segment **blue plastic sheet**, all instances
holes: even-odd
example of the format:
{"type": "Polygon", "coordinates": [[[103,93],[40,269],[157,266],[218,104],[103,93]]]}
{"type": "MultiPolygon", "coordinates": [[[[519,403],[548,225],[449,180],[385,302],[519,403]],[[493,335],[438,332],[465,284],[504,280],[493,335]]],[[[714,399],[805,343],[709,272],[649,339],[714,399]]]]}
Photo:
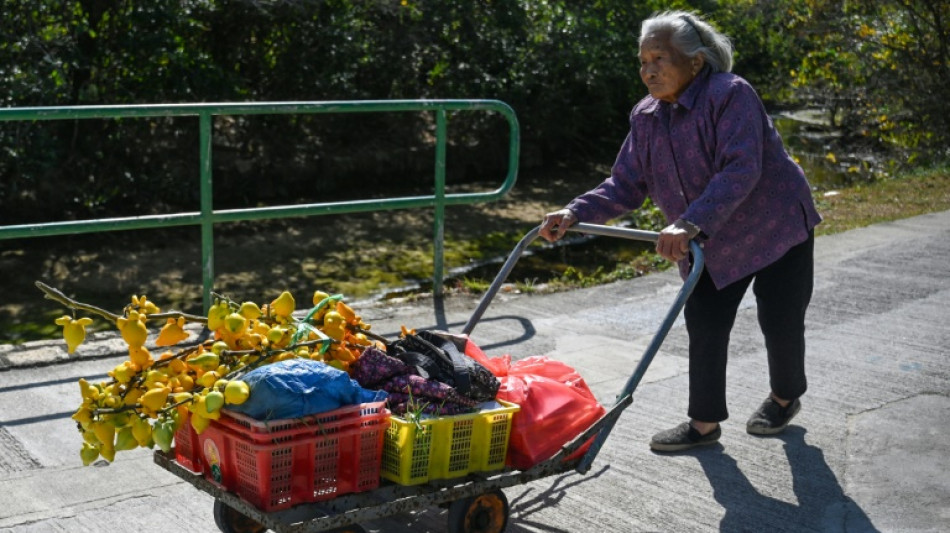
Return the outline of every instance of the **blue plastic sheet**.
{"type": "Polygon", "coordinates": [[[296,418],[329,411],[348,405],[382,401],[387,398],[387,392],[364,389],[345,372],[320,362],[306,359],[292,359],[258,367],[241,378],[250,387],[250,396],[245,403],[238,405],[227,405],[228,409],[261,420],[296,418]]]}

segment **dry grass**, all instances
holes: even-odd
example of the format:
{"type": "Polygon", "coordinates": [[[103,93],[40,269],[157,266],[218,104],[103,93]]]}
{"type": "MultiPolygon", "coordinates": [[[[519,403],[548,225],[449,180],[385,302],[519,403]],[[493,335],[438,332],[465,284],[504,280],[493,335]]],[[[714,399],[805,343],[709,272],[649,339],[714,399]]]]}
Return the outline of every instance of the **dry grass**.
{"type": "Polygon", "coordinates": [[[922,214],[950,209],[950,167],[943,167],[895,178],[833,191],[816,193],[818,208],[824,219],[815,231],[819,236],[836,233],[881,222],[906,218],[922,214]]]}

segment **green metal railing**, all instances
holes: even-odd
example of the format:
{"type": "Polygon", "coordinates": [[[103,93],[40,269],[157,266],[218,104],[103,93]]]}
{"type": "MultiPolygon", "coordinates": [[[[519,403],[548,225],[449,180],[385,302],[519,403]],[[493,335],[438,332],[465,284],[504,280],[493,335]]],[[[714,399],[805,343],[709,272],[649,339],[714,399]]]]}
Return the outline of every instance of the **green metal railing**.
{"type": "Polygon", "coordinates": [[[107,119],[188,116],[197,116],[199,121],[200,211],[143,216],[0,226],[0,240],[8,239],[193,225],[201,226],[201,243],[204,310],[209,310],[214,282],[214,256],[213,227],[216,223],[428,207],[434,208],[434,290],[441,295],[444,272],[444,216],[446,206],[493,201],[502,197],[514,186],[518,169],[520,134],[517,118],[510,106],[498,100],[391,100],[379,101],[217,103],[104,106],[29,107],[0,109],[0,122],[87,119],[107,119]],[[436,115],[436,130],[434,190],[433,195],[286,205],[255,208],[214,210],[212,194],[212,117],[222,115],[307,114],[391,112],[414,112],[431,111],[436,115]],[[501,186],[489,192],[445,194],[447,124],[448,111],[487,111],[500,113],[509,123],[508,173],[501,186]]]}

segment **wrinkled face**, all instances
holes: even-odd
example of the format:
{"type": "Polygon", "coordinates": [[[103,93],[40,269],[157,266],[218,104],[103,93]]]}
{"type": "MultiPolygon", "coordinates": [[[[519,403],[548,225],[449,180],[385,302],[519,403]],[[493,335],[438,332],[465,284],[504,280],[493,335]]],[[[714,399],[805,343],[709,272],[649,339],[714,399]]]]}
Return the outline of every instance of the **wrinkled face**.
{"type": "Polygon", "coordinates": [[[704,62],[701,55],[691,59],[686,56],[671,46],[668,32],[664,33],[651,33],[647,35],[640,46],[639,59],[641,64],[640,75],[652,96],[663,101],[674,102],[688,86],[704,62]]]}

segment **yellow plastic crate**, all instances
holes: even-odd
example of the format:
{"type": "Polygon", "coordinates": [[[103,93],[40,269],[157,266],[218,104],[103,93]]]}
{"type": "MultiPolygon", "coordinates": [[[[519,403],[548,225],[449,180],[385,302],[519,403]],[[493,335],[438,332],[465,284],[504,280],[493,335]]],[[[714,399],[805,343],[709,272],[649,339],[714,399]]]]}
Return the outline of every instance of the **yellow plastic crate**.
{"type": "Polygon", "coordinates": [[[470,473],[504,469],[511,427],[512,415],[521,408],[514,404],[498,401],[501,407],[470,414],[427,418],[416,421],[411,421],[395,416],[390,416],[390,426],[385,435],[381,468],[381,477],[403,485],[414,485],[437,479],[449,479],[464,476],[470,473]]]}

